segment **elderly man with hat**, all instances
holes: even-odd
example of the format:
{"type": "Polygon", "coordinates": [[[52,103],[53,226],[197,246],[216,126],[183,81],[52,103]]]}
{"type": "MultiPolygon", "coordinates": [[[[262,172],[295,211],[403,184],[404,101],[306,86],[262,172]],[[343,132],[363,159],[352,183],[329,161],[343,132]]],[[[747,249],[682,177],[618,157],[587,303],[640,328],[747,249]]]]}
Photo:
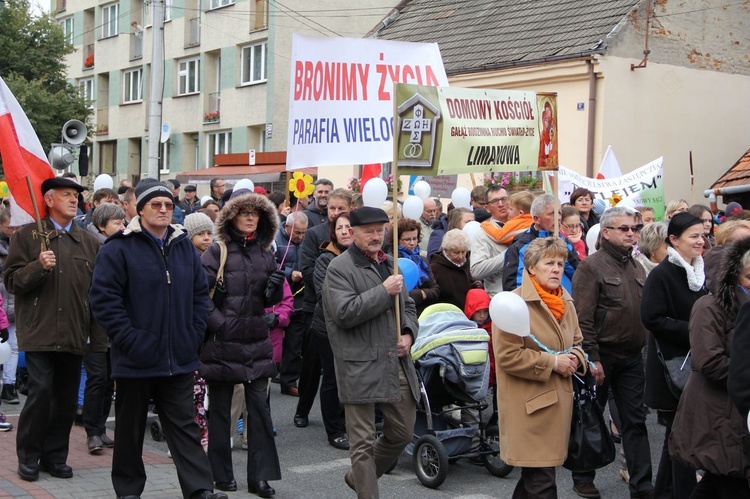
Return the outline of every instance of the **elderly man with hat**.
{"type": "Polygon", "coordinates": [[[418,332],[415,306],[406,289],[402,275],[392,275],[393,259],[381,250],[388,216],[380,208],[364,207],[350,212],[351,232],[355,241],[348,249],[330,262],[323,288],[323,307],[337,375],[339,398],[345,405],[346,428],[349,436],[352,471],[344,475],[345,482],[361,498],[379,498],[377,479],[390,468],[412,438],[419,392],[417,378],[410,352],[411,346],[418,332]],[[375,439],[375,407],[383,411],[384,429],[381,439],[375,439]],[[396,313],[398,309],[401,329],[397,330],[396,313]],[[399,307],[395,308],[395,300],[399,300],[399,307]]]}
{"type": "Polygon", "coordinates": [[[170,188],[155,180],[145,179],[135,187],[137,216],[133,218],[124,232],[113,235],[99,251],[91,287],[90,298],[95,317],[105,329],[111,341],[112,376],[117,382],[115,441],[111,477],[117,497],[135,499],[144,491],[146,476],[142,456],[142,448],[150,398],[157,405],[184,497],[206,499],[226,498],[225,494],[212,492],[213,482],[210,464],[200,442],[200,430],[194,419],[193,393],[194,373],[198,367],[198,351],[204,337],[209,307],[208,286],[198,253],[182,226],[171,224],[175,201],[170,188]]]}
{"type": "Polygon", "coordinates": [[[198,211],[201,207],[200,199],[197,196],[197,187],[193,184],[187,184],[183,189],[185,193],[185,198],[178,202],[178,206],[182,211],[185,217],[198,211]]]}
{"type": "Polygon", "coordinates": [[[41,469],[58,478],[72,478],[73,472],[67,464],[70,433],[75,417],[82,359],[90,338],[92,349],[106,350],[106,338],[93,319],[88,301],[88,293],[99,243],[92,234],[82,229],[73,220],[78,210],[78,195],[84,188],[68,178],[53,178],[43,181],[41,194],[49,215],[42,220],[42,230],[34,223],[19,229],[11,240],[3,276],[8,291],[15,295],[15,314],[19,349],[25,351],[28,373],[28,397],[19,417],[17,438],[18,474],[24,480],[35,481],[41,469]]]}

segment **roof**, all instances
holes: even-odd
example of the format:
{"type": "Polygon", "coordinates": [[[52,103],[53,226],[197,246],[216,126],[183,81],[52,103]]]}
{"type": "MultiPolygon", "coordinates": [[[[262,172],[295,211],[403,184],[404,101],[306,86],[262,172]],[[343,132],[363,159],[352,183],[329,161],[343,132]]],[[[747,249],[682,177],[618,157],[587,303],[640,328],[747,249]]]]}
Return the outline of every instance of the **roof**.
{"type": "Polygon", "coordinates": [[[718,189],[733,186],[746,185],[750,185],[750,148],[745,154],[738,159],[736,163],[715,182],[711,187],[711,189],[718,189]]]}
{"type": "Polygon", "coordinates": [[[533,0],[413,0],[400,3],[398,14],[384,21],[385,26],[375,33],[376,38],[405,41],[438,43],[447,73],[459,73],[553,60],[560,60],[585,57],[606,51],[606,38],[617,32],[620,25],[642,0],[559,0],[552,2],[533,0]]]}
{"type": "MultiPolygon", "coordinates": [[[[177,179],[181,182],[194,182],[199,180],[206,181],[216,177],[230,180],[246,178],[259,182],[270,182],[277,181],[281,173],[286,171],[286,151],[279,152],[257,153],[255,165],[249,165],[249,157],[248,153],[230,154],[219,154],[215,156],[216,166],[199,170],[177,173],[177,179]]],[[[317,168],[310,167],[297,170],[317,177],[317,168]]]]}

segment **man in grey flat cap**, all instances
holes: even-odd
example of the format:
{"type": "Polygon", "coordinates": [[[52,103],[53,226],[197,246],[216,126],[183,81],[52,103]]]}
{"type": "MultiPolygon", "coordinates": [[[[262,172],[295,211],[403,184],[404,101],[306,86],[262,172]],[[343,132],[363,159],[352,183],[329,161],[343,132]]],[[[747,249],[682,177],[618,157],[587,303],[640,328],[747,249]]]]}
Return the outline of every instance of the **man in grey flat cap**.
{"type": "Polygon", "coordinates": [[[362,499],[379,497],[377,479],[390,468],[412,438],[419,392],[417,377],[409,350],[418,331],[415,306],[405,287],[402,275],[392,275],[393,259],[381,250],[385,231],[384,224],[390,220],[380,208],[364,207],[350,212],[351,232],[355,242],[329,265],[323,289],[323,306],[336,369],[339,398],[345,406],[347,432],[349,436],[352,471],[345,475],[345,481],[362,499]],[[384,432],[381,438],[375,439],[375,407],[383,412],[384,432]],[[394,297],[399,300],[400,332],[396,327],[396,311],[394,297]]]}

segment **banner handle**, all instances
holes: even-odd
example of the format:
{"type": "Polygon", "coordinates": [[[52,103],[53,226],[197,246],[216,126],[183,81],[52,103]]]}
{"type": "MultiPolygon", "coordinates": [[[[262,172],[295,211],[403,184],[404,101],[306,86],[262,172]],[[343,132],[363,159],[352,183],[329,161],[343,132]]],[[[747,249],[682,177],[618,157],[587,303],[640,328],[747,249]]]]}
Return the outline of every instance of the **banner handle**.
{"type": "MultiPolygon", "coordinates": [[[[398,202],[398,138],[400,134],[397,92],[399,84],[394,81],[393,88],[393,114],[394,118],[392,174],[393,178],[392,187],[392,199],[393,207],[392,211],[393,259],[393,276],[399,275],[398,259],[399,255],[398,250],[398,211],[399,207],[398,202]]],[[[401,339],[400,299],[400,295],[395,295],[395,300],[394,307],[396,323],[397,341],[397,347],[400,343],[401,339]]]]}

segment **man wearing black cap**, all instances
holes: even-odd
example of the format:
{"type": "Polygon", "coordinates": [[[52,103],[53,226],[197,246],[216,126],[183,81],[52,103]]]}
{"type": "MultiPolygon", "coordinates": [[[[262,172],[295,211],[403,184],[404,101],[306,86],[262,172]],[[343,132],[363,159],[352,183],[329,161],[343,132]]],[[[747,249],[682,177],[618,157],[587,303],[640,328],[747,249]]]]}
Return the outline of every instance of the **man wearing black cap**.
{"type": "Polygon", "coordinates": [[[174,179],[170,179],[165,182],[166,186],[171,189],[173,197],[176,203],[173,212],[173,220],[176,222],[174,223],[183,224],[185,214],[178,204],[181,184],[178,180],[174,179]]]}
{"type": "Polygon", "coordinates": [[[41,233],[36,223],[28,225],[18,231],[11,240],[3,276],[9,292],[15,295],[16,330],[19,349],[25,351],[29,380],[28,397],[19,417],[17,438],[18,474],[24,480],[35,481],[41,469],[58,478],[72,478],[72,469],[67,464],[70,432],[75,417],[82,359],[89,339],[92,349],[106,350],[106,338],[93,319],[88,302],[88,292],[99,244],[96,238],[73,222],[78,206],[78,195],[84,188],[68,178],[53,178],[43,181],[41,194],[49,215],[43,219],[41,233]]]}
{"type": "Polygon", "coordinates": [[[182,210],[184,216],[197,212],[201,208],[200,201],[197,197],[197,189],[195,185],[191,184],[187,184],[183,189],[185,193],[185,198],[178,203],[178,207],[182,210]]]}
{"type": "Polygon", "coordinates": [[[115,444],[112,465],[112,481],[117,497],[138,498],[145,488],[146,476],[142,458],[142,448],[149,401],[154,398],[173,458],[184,497],[206,499],[227,498],[224,493],[214,493],[211,467],[200,443],[200,431],[195,421],[193,398],[194,373],[198,367],[198,350],[204,338],[209,307],[208,286],[198,253],[180,225],[171,225],[174,199],[170,188],[155,180],[145,179],[135,187],[137,216],[132,219],[124,232],[112,236],[99,252],[91,287],[90,298],[95,317],[105,329],[111,341],[112,377],[117,381],[115,444]]]}
{"type": "Polygon", "coordinates": [[[410,352],[411,345],[418,332],[415,304],[406,291],[402,275],[392,275],[393,259],[381,250],[385,231],[384,224],[390,220],[380,208],[364,207],[350,212],[351,232],[355,242],[329,265],[323,289],[323,306],[336,369],[339,398],[345,405],[346,428],[349,436],[352,471],[344,476],[346,484],[362,498],[379,497],[377,479],[390,468],[412,438],[419,392],[417,378],[410,352]],[[383,437],[375,439],[375,406],[382,411],[384,420],[383,437]],[[399,298],[400,332],[396,330],[395,297],[399,298]]]}

